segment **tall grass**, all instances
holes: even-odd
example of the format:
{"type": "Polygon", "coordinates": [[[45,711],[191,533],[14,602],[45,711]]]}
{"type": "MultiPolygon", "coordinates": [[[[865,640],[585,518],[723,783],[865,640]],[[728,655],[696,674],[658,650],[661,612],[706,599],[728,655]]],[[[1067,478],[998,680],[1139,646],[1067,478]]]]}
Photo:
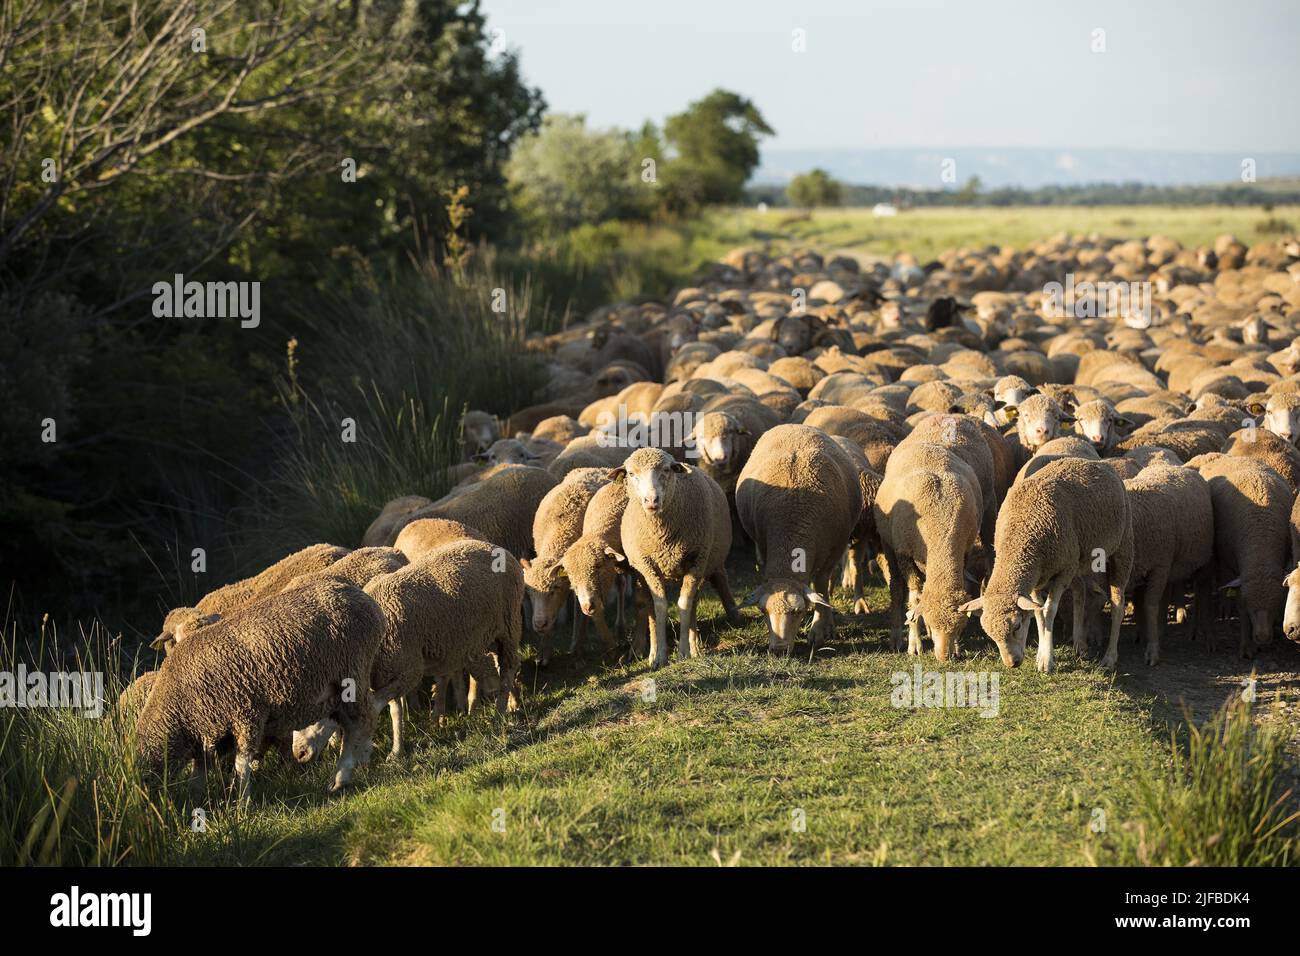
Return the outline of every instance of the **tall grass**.
{"type": "Polygon", "coordinates": [[[1255,720],[1251,704],[1235,695],[1210,720],[1198,725],[1188,712],[1182,740],[1174,731],[1172,767],[1166,778],[1142,782],[1140,790],[1144,820],[1136,826],[1131,852],[1133,861],[1142,865],[1211,866],[1289,866],[1300,862],[1300,804],[1293,790],[1283,788],[1288,732],[1276,723],[1255,720]]]}
{"type": "Polygon", "coordinates": [[[543,382],[540,362],[526,350],[525,337],[535,309],[529,282],[512,286],[490,269],[490,261],[455,278],[429,265],[374,286],[365,301],[336,301],[300,318],[316,353],[305,353],[291,342],[279,397],[289,425],[277,471],[260,496],[246,548],[254,565],[309,543],[326,541],[353,546],[386,501],[404,495],[440,496],[448,485],[447,469],[461,459],[460,418],[469,407],[505,415],[531,403],[543,382]]]}

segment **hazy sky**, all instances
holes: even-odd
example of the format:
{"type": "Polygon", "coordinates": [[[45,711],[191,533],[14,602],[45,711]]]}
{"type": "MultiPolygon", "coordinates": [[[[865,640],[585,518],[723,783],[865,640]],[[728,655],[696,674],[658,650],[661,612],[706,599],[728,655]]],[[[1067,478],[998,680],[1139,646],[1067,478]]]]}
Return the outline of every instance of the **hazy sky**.
{"type": "Polygon", "coordinates": [[[483,0],[490,27],[520,53],[526,78],[542,89],[553,112],[586,112],[592,125],[634,127],[649,117],[657,122],[718,85],[751,97],[777,132],[772,148],[907,146],[1016,146],[1120,148],[1237,152],[1300,149],[1300,0],[1130,0],[1094,2],[1071,0],[629,0],[483,0]],[[1105,52],[1092,53],[1093,30],[1104,29],[1105,52]],[[794,30],[805,30],[806,53],[792,51],[794,30]]]}

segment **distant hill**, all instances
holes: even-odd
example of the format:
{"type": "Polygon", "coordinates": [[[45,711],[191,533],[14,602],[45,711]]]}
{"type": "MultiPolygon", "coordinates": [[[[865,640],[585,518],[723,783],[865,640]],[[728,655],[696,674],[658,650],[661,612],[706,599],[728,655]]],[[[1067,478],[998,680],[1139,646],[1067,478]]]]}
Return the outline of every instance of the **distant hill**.
{"type": "Polygon", "coordinates": [[[1300,153],[1205,153],[1143,150],[939,147],[856,149],[763,150],[759,167],[751,181],[752,185],[784,185],[795,175],[819,166],[844,183],[926,190],[954,186],[940,179],[941,165],[947,157],[955,160],[956,187],[977,175],[985,189],[1005,187],[1035,188],[1051,185],[1077,185],[1103,183],[1139,183],[1161,186],[1240,182],[1243,158],[1254,159],[1257,179],[1300,176],[1300,153]]]}

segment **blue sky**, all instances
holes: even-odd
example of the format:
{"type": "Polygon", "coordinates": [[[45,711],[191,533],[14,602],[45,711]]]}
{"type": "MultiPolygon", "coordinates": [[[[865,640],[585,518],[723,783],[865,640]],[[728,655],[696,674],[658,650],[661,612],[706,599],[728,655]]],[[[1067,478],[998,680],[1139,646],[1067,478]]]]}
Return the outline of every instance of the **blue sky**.
{"type": "Polygon", "coordinates": [[[553,112],[584,112],[594,126],[635,127],[648,118],[657,122],[717,86],[751,97],[779,135],[765,145],[777,149],[982,146],[1253,152],[1300,150],[1300,0],[1135,0],[1085,3],[1072,0],[912,0],[908,2],[864,0],[483,0],[490,28],[501,30],[506,44],[519,50],[526,78],[542,89],[553,112]],[[795,29],[806,31],[806,53],[791,50],[795,29]],[[1105,53],[1091,52],[1092,33],[1105,30],[1105,53]]]}

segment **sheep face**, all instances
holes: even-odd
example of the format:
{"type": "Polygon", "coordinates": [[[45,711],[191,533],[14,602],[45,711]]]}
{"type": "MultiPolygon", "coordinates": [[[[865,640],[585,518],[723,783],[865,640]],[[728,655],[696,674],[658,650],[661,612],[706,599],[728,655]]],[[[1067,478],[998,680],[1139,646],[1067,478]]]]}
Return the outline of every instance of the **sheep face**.
{"type": "Polygon", "coordinates": [[[622,468],[615,469],[614,478],[624,477],[628,488],[629,502],[636,502],[646,514],[656,514],[669,507],[675,492],[681,483],[680,479],[689,473],[690,468],[659,449],[645,448],[633,453],[627,460],[622,468]]]}
{"type": "Polygon", "coordinates": [[[702,463],[721,470],[733,470],[737,464],[739,437],[749,432],[727,413],[714,412],[703,416],[697,421],[692,433],[696,448],[700,451],[702,463]]]}
{"type": "Polygon", "coordinates": [[[1094,400],[1078,406],[1074,413],[1076,431],[1100,452],[1106,451],[1112,448],[1119,436],[1118,429],[1128,427],[1132,424],[1129,420],[1118,415],[1111,404],[1104,400],[1094,400]]]}
{"type": "Polygon", "coordinates": [[[1018,376],[1004,376],[995,385],[993,391],[994,401],[1006,406],[1018,406],[1031,395],[1037,392],[1026,380],[1018,376]]]}
{"type": "Polygon", "coordinates": [[[1270,397],[1266,405],[1261,408],[1259,402],[1252,402],[1247,408],[1253,415],[1263,414],[1263,427],[1268,431],[1294,444],[1300,439],[1300,395],[1281,393],[1270,397]]]}
{"type": "Polygon", "coordinates": [[[768,626],[768,648],[770,653],[789,653],[807,616],[815,611],[818,606],[829,608],[827,600],[808,585],[798,581],[776,580],[767,582],[754,592],[746,603],[760,608],[766,615],[768,626]]]}
{"type": "Polygon", "coordinates": [[[1074,421],[1072,417],[1064,413],[1056,401],[1047,396],[1039,394],[1030,396],[1017,406],[1016,423],[1021,444],[1032,451],[1061,434],[1061,424],[1074,421]]]}
{"type": "Polygon", "coordinates": [[[532,465],[541,459],[535,455],[518,439],[501,439],[492,443],[486,451],[475,455],[476,460],[485,462],[489,467],[504,464],[519,464],[532,465]]]}
{"type": "Polygon", "coordinates": [[[523,559],[525,588],[532,608],[532,624],[534,632],[545,633],[552,628],[569,594],[569,584],[564,567],[559,562],[523,559]]]}
{"type": "Polygon", "coordinates": [[[598,540],[580,539],[565,552],[562,563],[571,588],[583,613],[589,617],[595,617],[603,613],[605,605],[605,596],[614,587],[620,563],[625,562],[625,558],[598,540]]]}
{"type": "Polygon", "coordinates": [[[940,591],[933,587],[922,590],[919,610],[933,644],[936,659],[942,662],[950,659],[957,649],[958,643],[967,623],[967,618],[961,607],[969,598],[965,590],[940,591]]]}
{"type": "Polygon", "coordinates": [[[500,430],[495,418],[486,412],[470,410],[466,412],[462,420],[462,425],[466,446],[475,453],[481,453],[487,451],[500,436],[500,430]]]}
{"type": "Polygon", "coordinates": [[[1296,566],[1283,580],[1283,584],[1287,589],[1287,594],[1284,612],[1283,625],[1284,635],[1291,641],[1300,643],[1300,566],[1296,566]]]}
{"type": "Polygon", "coordinates": [[[293,731],[291,748],[295,760],[299,763],[309,763],[322,753],[328,745],[336,726],[333,721],[322,720],[302,730],[293,731]]]}
{"type": "Polygon", "coordinates": [[[984,595],[961,605],[960,610],[967,614],[981,612],[980,624],[986,634],[997,646],[1004,664],[1009,667],[1017,667],[1023,662],[1029,626],[1033,618],[1033,612],[1041,607],[1030,598],[1022,595],[1008,594],[986,591],[984,595]]]}

